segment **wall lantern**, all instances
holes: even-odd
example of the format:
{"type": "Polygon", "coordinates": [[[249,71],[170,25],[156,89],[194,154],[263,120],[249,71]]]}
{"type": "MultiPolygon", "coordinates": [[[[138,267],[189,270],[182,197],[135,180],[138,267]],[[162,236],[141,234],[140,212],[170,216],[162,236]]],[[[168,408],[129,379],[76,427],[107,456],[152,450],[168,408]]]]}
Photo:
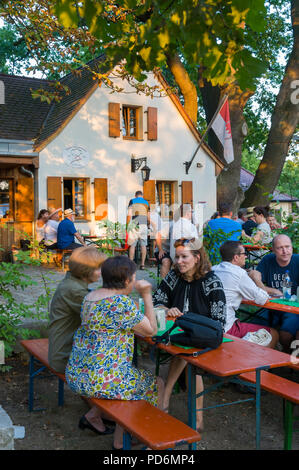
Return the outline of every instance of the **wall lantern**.
{"type": "Polygon", "coordinates": [[[148,181],[150,176],[151,169],[146,165],[141,169],[142,178],[143,182],[148,181]]]}
{"type": "Polygon", "coordinates": [[[141,166],[143,163],[145,164],[141,169],[142,178],[143,182],[149,180],[149,178],[151,170],[147,165],[147,157],[135,158],[135,157],[132,153],[131,162],[131,172],[133,173],[139,170],[141,166]]]}

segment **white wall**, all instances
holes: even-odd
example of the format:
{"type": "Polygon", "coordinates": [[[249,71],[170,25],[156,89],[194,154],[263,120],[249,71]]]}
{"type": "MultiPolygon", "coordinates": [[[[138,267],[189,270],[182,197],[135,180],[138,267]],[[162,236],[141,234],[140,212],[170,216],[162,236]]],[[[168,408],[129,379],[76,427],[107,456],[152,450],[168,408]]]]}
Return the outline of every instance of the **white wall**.
{"type": "MultiPolygon", "coordinates": [[[[133,90],[123,81],[121,85],[125,87],[125,92],[111,94],[105,86],[98,88],[65,128],[40,154],[39,185],[39,209],[47,207],[47,176],[80,177],[88,177],[92,181],[94,177],[101,177],[108,178],[108,199],[110,207],[108,217],[112,220],[117,218],[116,211],[121,200],[123,204],[118,217],[123,219],[127,203],[137,190],[142,188],[141,172],[131,173],[131,155],[135,153],[136,157],[147,156],[147,164],[151,169],[150,179],[172,181],[193,181],[193,197],[194,205],[201,201],[203,209],[202,217],[205,221],[216,209],[216,188],[215,165],[211,158],[201,149],[195,158],[187,176],[185,172],[184,162],[190,160],[198,144],[181,115],[168,97],[156,98],[151,99],[142,94],[126,93],[133,90]],[[112,138],[108,136],[108,102],[116,102],[122,104],[143,106],[145,111],[148,106],[158,107],[158,141],[147,141],[147,134],[144,133],[144,141],[129,141],[122,138],[112,138]],[[67,165],[63,158],[63,150],[71,146],[80,146],[86,149],[91,157],[87,166],[83,168],[73,168],[67,165]],[[197,162],[203,163],[203,168],[196,168],[197,162]]],[[[144,114],[143,132],[146,131],[147,115],[144,114]]],[[[91,209],[93,212],[93,185],[91,185],[91,209]]],[[[87,229],[86,224],[81,223],[83,232],[87,229]]],[[[150,79],[155,85],[153,74],[150,79]]],[[[179,187],[179,198],[181,192],[179,187]]]]}

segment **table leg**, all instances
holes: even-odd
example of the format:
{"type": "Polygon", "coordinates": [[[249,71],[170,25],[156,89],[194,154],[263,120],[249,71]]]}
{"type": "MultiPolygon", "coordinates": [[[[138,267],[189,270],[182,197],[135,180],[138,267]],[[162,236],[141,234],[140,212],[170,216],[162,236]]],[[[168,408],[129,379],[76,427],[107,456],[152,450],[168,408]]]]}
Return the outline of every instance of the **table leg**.
{"type": "MultiPolygon", "coordinates": [[[[188,424],[192,429],[196,429],[196,368],[190,364],[187,365],[188,369],[188,424]]],[[[192,443],[189,447],[190,450],[196,450],[196,443],[192,443]]]]}
{"type": "Polygon", "coordinates": [[[261,398],[261,386],[260,377],[261,369],[256,369],[256,449],[259,450],[260,448],[260,418],[261,398]]]}

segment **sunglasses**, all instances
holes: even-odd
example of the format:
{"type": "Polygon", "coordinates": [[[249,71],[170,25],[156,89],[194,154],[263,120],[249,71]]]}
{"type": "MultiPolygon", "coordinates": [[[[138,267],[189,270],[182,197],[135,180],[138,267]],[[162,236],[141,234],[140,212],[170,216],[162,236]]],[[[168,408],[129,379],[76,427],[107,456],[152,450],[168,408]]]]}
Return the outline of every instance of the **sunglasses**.
{"type": "Polygon", "coordinates": [[[238,256],[245,255],[243,256],[247,256],[247,253],[245,251],[243,252],[238,253],[238,256]]]}

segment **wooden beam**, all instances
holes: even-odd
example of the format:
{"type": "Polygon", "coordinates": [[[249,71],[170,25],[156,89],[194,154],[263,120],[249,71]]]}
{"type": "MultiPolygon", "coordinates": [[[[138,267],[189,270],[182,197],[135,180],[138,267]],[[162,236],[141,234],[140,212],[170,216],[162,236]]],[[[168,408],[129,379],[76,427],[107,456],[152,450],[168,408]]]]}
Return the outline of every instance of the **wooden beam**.
{"type": "Polygon", "coordinates": [[[2,163],[14,165],[34,165],[35,168],[39,168],[39,157],[22,157],[4,156],[0,156],[0,164],[2,163]]]}

